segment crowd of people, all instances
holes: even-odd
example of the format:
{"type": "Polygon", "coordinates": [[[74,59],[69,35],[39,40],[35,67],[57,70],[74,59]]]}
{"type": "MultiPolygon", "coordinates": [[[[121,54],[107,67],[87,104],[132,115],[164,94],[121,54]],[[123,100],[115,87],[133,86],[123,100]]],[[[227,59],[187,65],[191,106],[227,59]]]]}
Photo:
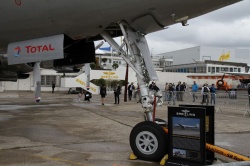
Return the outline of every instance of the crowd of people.
{"type": "MultiPolygon", "coordinates": [[[[198,98],[198,94],[202,94],[201,104],[205,104],[204,103],[208,104],[210,98],[210,103],[215,105],[216,101],[216,89],[214,84],[213,84],[209,87],[207,83],[206,83],[199,88],[199,85],[194,81],[192,86],[191,89],[191,93],[193,98],[193,102],[195,102],[198,98]],[[200,93],[199,91],[200,88],[200,93]]],[[[176,86],[174,83],[166,83],[165,86],[165,101],[167,101],[169,105],[171,101],[172,101],[174,106],[176,101],[184,101],[184,95],[185,91],[189,91],[189,90],[186,83],[184,82],[179,81],[176,86]]],[[[133,82],[131,82],[127,87],[128,100],[130,101],[133,99],[137,101],[137,103],[139,103],[141,98],[140,93],[140,89],[139,85],[135,86],[133,82]]],[[[120,103],[121,85],[117,84],[114,89],[114,100],[115,100],[114,104],[118,104],[120,103]]],[[[106,85],[102,85],[100,88],[100,93],[102,101],[102,105],[104,105],[105,100],[105,96],[107,95],[106,85]]],[[[149,90],[153,90],[157,91],[160,90],[159,88],[153,80],[149,86],[148,85],[149,90]]]]}
{"type": "MultiPolygon", "coordinates": [[[[127,89],[128,99],[130,102],[132,99],[137,100],[137,103],[141,102],[140,92],[140,88],[138,83],[136,87],[132,81],[129,85],[128,83],[127,89]]],[[[113,104],[119,104],[120,102],[120,97],[119,97],[121,93],[121,86],[118,84],[117,83],[114,89],[114,95],[115,103],[113,104]]],[[[102,103],[103,106],[105,102],[105,98],[107,94],[107,90],[105,85],[102,85],[100,88],[100,92],[102,103]]],[[[149,85],[149,89],[159,90],[160,89],[156,86],[155,82],[153,82],[149,85]]]]}
{"type": "MultiPolygon", "coordinates": [[[[188,88],[185,82],[182,82],[182,84],[180,80],[176,86],[174,83],[166,83],[165,86],[165,101],[167,101],[169,105],[171,101],[172,102],[174,106],[176,101],[184,101],[184,94],[188,89],[188,88]]],[[[210,98],[210,103],[215,105],[216,101],[216,89],[214,84],[213,84],[209,87],[207,83],[206,83],[200,88],[201,90],[202,98],[201,100],[201,104],[205,104],[204,103],[208,104],[210,98]]],[[[140,89],[139,85],[135,86],[133,82],[129,83],[127,88],[128,96],[128,100],[130,101],[133,99],[137,101],[137,103],[141,102],[140,89]]],[[[120,102],[121,87],[118,83],[114,88],[114,104],[119,104],[120,102]]],[[[193,100],[194,103],[198,98],[199,90],[199,88],[198,84],[194,81],[191,89],[193,100]]],[[[84,96],[84,101],[88,101],[90,102],[91,97],[92,99],[92,95],[90,92],[83,90],[82,92],[78,94],[78,99],[80,103],[83,96],[84,96]]],[[[105,101],[105,98],[107,94],[107,89],[105,85],[103,84],[100,88],[100,92],[102,105],[104,105],[105,101]]],[[[154,81],[152,81],[148,88],[150,89],[148,90],[154,90],[156,91],[160,90],[159,88],[154,81]]]]}
{"type": "Polygon", "coordinates": [[[180,80],[176,86],[174,83],[166,83],[165,86],[165,101],[168,101],[168,104],[170,104],[170,101],[173,101],[173,105],[175,105],[175,101],[177,100],[178,101],[184,101],[184,92],[186,91],[187,87],[186,83],[184,81],[182,84],[180,80]]]}
{"type": "MultiPolygon", "coordinates": [[[[169,101],[168,102],[169,105],[172,101],[174,106],[176,101],[184,101],[184,94],[188,89],[188,88],[185,82],[181,82],[180,80],[176,86],[174,83],[166,83],[165,88],[165,101],[169,101]]],[[[210,102],[215,105],[216,101],[216,92],[215,85],[213,84],[209,87],[207,83],[206,83],[200,88],[201,90],[201,96],[202,94],[201,104],[205,103],[208,104],[209,102],[209,98],[210,98],[210,102]],[[209,96],[210,94],[210,97],[209,96]]],[[[194,82],[191,89],[193,100],[194,103],[198,98],[199,91],[199,87],[195,80],[194,82]]]]}

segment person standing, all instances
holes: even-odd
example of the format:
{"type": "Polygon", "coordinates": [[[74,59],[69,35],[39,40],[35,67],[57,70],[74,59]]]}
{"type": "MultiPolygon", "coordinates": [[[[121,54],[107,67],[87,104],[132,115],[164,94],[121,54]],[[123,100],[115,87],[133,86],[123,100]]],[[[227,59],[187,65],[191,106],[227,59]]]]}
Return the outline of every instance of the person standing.
{"type": "Polygon", "coordinates": [[[194,103],[196,98],[197,99],[198,98],[197,94],[198,90],[198,84],[197,86],[196,81],[194,81],[194,84],[192,86],[193,97],[193,101],[194,103]]]}
{"type": "Polygon", "coordinates": [[[184,93],[186,89],[186,85],[184,81],[180,86],[180,93],[179,91],[180,95],[180,101],[184,101],[183,100],[184,93]]]}
{"type": "Polygon", "coordinates": [[[167,82],[165,85],[165,101],[168,101],[169,95],[169,91],[168,93],[169,89],[169,86],[167,82]]]}
{"type": "Polygon", "coordinates": [[[169,84],[169,88],[168,92],[169,92],[168,104],[169,106],[171,101],[172,101],[174,106],[175,104],[175,85],[171,83],[169,84]]]}
{"type": "Polygon", "coordinates": [[[78,101],[81,102],[82,95],[81,91],[79,94],[78,92],[78,101]]]}
{"type": "Polygon", "coordinates": [[[128,87],[128,93],[130,102],[132,98],[133,89],[134,91],[135,87],[134,86],[132,81],[131,83],[128,87]]]}
{"type": "Polygon", "coordinates": [[[121,88],[119,84],[118,83],[114,90],[115,103],[113,104],[119,104],[119,96],[121,93],[121,88]]]}
{"type": "Polygon", "coordinates": [[[208,85],[209,84],[205,83],[201,90],[201,92],[203,96],[203,98],[201,104],[206,103],[207,106],[209,102],[208,94],[210,90],[208,87],[208,85]]]}
{"type": "Polygon", "coordinates": [[[52,81],[52,93],[54,93],[55,85],[54,81],[53,83],[52,81]]]}
{"type": "Polygon", "coordinates": [[[139,96],[139,84],[137,82],[137,87],[136,87],[133,97],[135,101],[137,97],[138,94],[139,96]]]}
{"type": "Polygon", "coordinates": [[[176,86],[176,97],[179,102],[181,100],[180,96],[181,84],[181,83],[180,80],[176,86]]]}
{"type": "Polygon", "coordinates": [[[101,97],[102,105],[104,105],[105,99],[106,94],[107,95],[106,87],[103,83],[102,86],[100,88],[100,93],[101,97]]]}
{"type": "Polygon", "coordinates": [[[214,86],[214,84],[212,84],[210,89],[211,99],[211,105],[213,102],[215,106],[216,100],[216,90],[214,86]]]}

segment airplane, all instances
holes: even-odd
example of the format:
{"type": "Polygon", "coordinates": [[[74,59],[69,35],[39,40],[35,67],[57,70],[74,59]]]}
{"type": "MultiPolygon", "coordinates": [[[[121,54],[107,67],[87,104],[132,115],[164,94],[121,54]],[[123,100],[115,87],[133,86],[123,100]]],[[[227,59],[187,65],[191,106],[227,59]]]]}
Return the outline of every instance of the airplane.
{"type": "Polygon", "coordinates": [[[188,125],[184,125],[179,123],[174,125],[176,126],[174,127],[180,127],[182,129],[199,129],[199,124],[198,124],[194,126],[188,125]]]}
{"type": "Polygon", "coordinates": [[[0,9],[1,13],[0,18],[1,22],[0,31],[0,53],[8,55],[1,58],[0,76],[7,75],[10,70],[12,78],[23,78],[33,68],[36,101],[40,101],[41,78],[40,67],[49,68],[58,68],[66,66],[73,66],[85,63],[90,63],[95,61],[95,49],[94,42],[103,39],[110,44],[112,48],[117,50],[119,54],[136,73],[138,82],[140,86],[142,101],[142,106],[145,111],[145,120],[153,121],[152,114],[153,110],[152,101],[153,99],[149,96],[147,84],[153,80],[159,80],[153,66],[145,35],[165,29],[169,26],[178,23],[186,27],[188,20],[241,1],[242,0],[195,0],[183,1],[177,0],[173,1],[161,0],[156,1],[152,0],[139,0],[135,1],[131,0],[121,1],[110,0],[104,1],[85,1],[75,0],[71,1],[63,0],[56,0],[50,1],[38,0],[34,1],[30,0],[2,0],[0,3],[0,9]],[[125,38],[120,46],[113,38],[121,36],[125,38]],[[129,56],[124,48],[125,44],[130,54],[129,56]]]}
{"type": "MultiPolygon", "coordinates": [[[[137,80],[140,87],[141,97],[141,104],[144,111],[144,120],[153,122],[154,102],[154,95],[149,95],[148,84],[151,81],[157,81],[158,78],[152,62],[150,51],[145,36],[150,33],[166,29],[168,26],[179,23],[185,28],[188,24],[188,20],[213,11],[241,1],[242,0],[190,0],[186,1],[180,0],[124,0],[122,1],[112,0],[101,1],[89,0],[2,0],[0,2],[0,54],[8,54],[1,59],[0,66],[0,76],[7,75],[10,70],[14,79],[24,77],[27,71],[33,70],[35,91],[35,99],[38,103],[41,99],[41,76],[40,67],[49,68],[58,68],[68,66],[74,69],[76,65],[87,63],[95,62],[95,48],[94,41],[103,40],[103,39],[111,45],[131,68],[136,72],[137,80]],[[124,36],[121,46],[112,38],[124,36]],[[8,70],[5,69],[8,65],[8,70]]],[[[150,147],[150,152],[142,156],[151,155],[151,160],[155,160],[152,156],[162,157],[158,150],[153,152],[150,147]]],[[[141,151],[137,148],[137,152],[141,151]]]]}
{"type": "Polygon", "coordinates": [[[246,73],[230,72],[224,72],[226,73],[216,74],[211,74],[205,75],[207,74],[195,75],[189,75],[186,77],[193,79],[198,79],[200,80],[205,79],[203,80],[209,79],[213,79],[217,80],[216,82],[217,90],[223,90],[227,91],[233,89],[234,89],[232,85],[228,83],[225,79],[239,80],[241,83],[245,84],[249,84],[250,82],[250,73],[246,73]]]}
{"type": "Polygon", "coordinates": [[[181,151],[179,150],[177,150],[173,152],[173,156],[180,157],[184,157],[185,155],[185,153],[181,153],[181,151]]]}

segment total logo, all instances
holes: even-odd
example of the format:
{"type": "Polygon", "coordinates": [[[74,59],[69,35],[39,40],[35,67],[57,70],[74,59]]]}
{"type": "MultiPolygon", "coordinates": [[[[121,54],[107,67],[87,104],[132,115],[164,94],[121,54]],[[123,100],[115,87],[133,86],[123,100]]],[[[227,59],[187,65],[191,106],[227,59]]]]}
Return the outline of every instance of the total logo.
{"type": "Polygon", "coordinates": [[[19,46],[15,48],[14,51],[14,56],[17,57],[20,55],[21,49],[19,46]]]}
{"type": "MultiPolygon", "coordinates": [[[[47,45],[39,45],[35,46],[31,45],[24,46],[24,50],[26,50],[22,53],[29,54],[33,54],[46,52],[53,51],[56,49],[50,44],[47,45]]],[[[16,57],[20,56],[21,49],[19,45],[18,48],[17,46],[14,50],[14,56],[16,57]]]]}
{"type": "Polygon", "coordinates": [[[33,54],[43,52],[47,52],[55,50],[55,48],[53,48],[51,44],[47,44],[49,45],[42,45],[34,46],[28,45],[30,46],[25,46],[26,52],[28,54],[33,54]]]}

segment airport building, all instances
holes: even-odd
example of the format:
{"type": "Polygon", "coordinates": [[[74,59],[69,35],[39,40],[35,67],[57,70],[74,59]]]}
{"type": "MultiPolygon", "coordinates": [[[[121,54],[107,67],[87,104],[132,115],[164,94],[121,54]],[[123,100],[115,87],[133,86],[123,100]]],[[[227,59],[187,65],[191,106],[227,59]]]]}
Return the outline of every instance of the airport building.
{"type": "MultiPolygon", "coordinates": [[[[163,89],[166,82],[176,83],[179,81],[185,82],[191,85],[193,80],[186,77],[192,73],[200,74],[198,73],[213,74],[227,72],[245,72],[250,63],[250,50],[248,49],[217,48],[199,46],[191,48],[164,53],[152,56],[152,61],[159,79],[156,84],[163,89]]],[[[106,52],[108,53],[100,53],[96,55],[96,64],[97,68],[91,72],[91,79],[98,79],[102,78],[112,80],[112,79],[107,73],[107,71],[113,72],[115,76],[121,80],[125,77],[126,62],[116,53],[106,52]],[[114,63],[119,64],[117,69],[112,68],[114,63]],[[103,59],[107,59],[104,63],[103,59]]],[[[52,81],[56,83],[55,91],[67,91],[70,87],[75,87],[75,83],[71,86],[69,80],[71,80],[84,72],[84,68],[78,73],[57,73],[55,70],[41,69],[41,81],[42,91],[51,91],[52,81]]],[[[16,82],[0,82],[0,91],[9,90],[29,90],[34,91],[33,75],[31,71],[29,79],[21,79],[16,82]]],[[[129,82],[135,82],[137,81],[135,72],[129,67],[129,82]]]]}
{"type": "Polygon", "coordinates": [[[250,65],[250,49],[244,49],[226,48],[208,47],[196,46],[198,47],[189,48],[160,54],[157,56],[166,57],[172,57],[173,61],[172,66],[167,66],[162,70],[167,72],[196,73],[208,73],[231,72],[245,72],[245,67],[250,65]]]}

